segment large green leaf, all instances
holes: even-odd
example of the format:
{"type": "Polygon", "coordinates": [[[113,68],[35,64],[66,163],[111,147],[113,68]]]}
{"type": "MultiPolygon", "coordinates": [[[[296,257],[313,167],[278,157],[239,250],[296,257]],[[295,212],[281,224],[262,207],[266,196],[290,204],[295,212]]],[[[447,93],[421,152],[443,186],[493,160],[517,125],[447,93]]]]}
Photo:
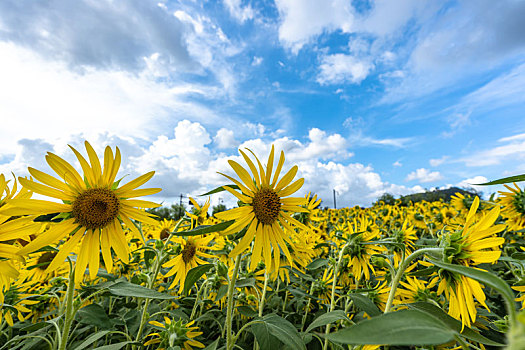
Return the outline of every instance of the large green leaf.
{"type": "Polygon", "coordinates": [[[136,345],[140,346],[143,344],[139,342],[129,341],[125,341],[123,342],[116,343],[114,344],[106,345],[92,349],[95,350],[119,350],[123,348],[124,346],[129,345],[136,345]]]}
{"type": "Polygon", "coordinates": [[[361,294],[356,293],[352,294],[349,294],[349,296],[353,301],[355,306],[359,309],[365,312],[370,316],[372,317],[377,316],[381,314],[381,312],[377,306],[376,306],[372,300],[361,294]]]}
{"type": "Polygon", "coordinates": [[[184,284],[183,295],[185,295],[190,291],[192,287],[196,282],[196,281],[200,279],[202,275],[209,271],[214,265],[212,264],[203,264],[205,265],[200,265],[193,268],[188,271],[184,284]]]}
{"type": "Polygon", "coordinates": [[[402,311],[388,313],[366,320],[355,325],[330,334],[325,337],[333,342],[346,344],[365,345],[437,345],[449,342],[454,339],[454,332],[441,322],[423,312],[416,310],[400,310],[402,311]]]}
{"type": "Polygon", "coordinates": [[[251,325],[251,330],[254,335],[257,342],[261,350],[272,350],[279,349],[281,344],[279,340],[271,334],[269,325],[263,322],[259,322],[251,325]]]}
{"type": "Polygon", "coordinates": [[[408,304],[407,306],[412,309],[416,309],[425,313],[437,319],[442,322],[446,325],[452,330],[458,334],[470,340],[487,345],[496,346],[503,346],[505,345],[487,338],[468,327],[464,326],[462,331],[462,326],[461,322],[450,316],[439,307],[433,304],[425,302],[417,302],[412,304],[408,304]]]}
{"type": "Polygon", "coordinates": [[[276,350],[275,344],[272,338],[273,336],[281,342],[292,349],[302,350],[306,350],[306,347],[295,326],[283,318],[275,314],[269,314],[257,320],[251,327],[254,334],[262,350],[268,349],[269,350],[276,350]]]}
{"type": "Polygon", "coordinates": [[[523,175],[519,175],[507,177],[499,179],[484,183],[478,184],[473,184],[476,185],[493,185],[510,183],[515,182],[525,181],[525,174],[521,174],[523,175]]]}
{"type": "MultiPolygon", "coordinates": [[[[212,194],[219,193],[227,190],[222,186],[220,186],[210,191],[198,196],[207,196],[212,194]]],[[[237,185],[233,184],[229,184],[231,185],[224,185],[231,188],[239,190],[240,189],[237,185]]]]}
{"type": "Polygon", "coordinates": [[[109,333],[111,332],[106,330],[104,331],[100,331],[93,334],[85,339],[81,344],[77,346],[74,350],[82,350],[86,348],[109,333]]]}
{"type": "Polygon", "coordinates": [[[117,296],[132,297],[142,298],[157,299],[165,300],[174,298],[176,297],[163,293],[138,285],[134,284],[125,281],[121,281],[109,287],[108,289],[110,293],[117,296]]]}
{"type": "Polygon", "coordinates": [[[514,294],[511,288],[507,284],[507,283],[497,276],[486,271],[480,270],[474,268],[463,266],[445,263],[444,262],[431,259],[428,259],[431,263],[443,269],[461,274],[465,276],[476,280],[498,291],[508,300],[514,302],[514,294]]]}
{"type": "Polygon", "coordinates": [[[199,226],[192,230],[185,231],[175,232],[172,234],[179,236],[193,236],[206,234],[216,232],[223,231],[234,223],[234,219],[229,221],[224,222],[214,225],[203,225],[199,226]]]}
{"type": "Polygon", "coordinates": [[[106,313],[103,307],[95,303],[94,304],[90,304],[82,308],[77,312],[76,317],[80,318],[80,322],[91,325],[95,326],[102,329],[108,329],[112,328],[112,323],[110,319],[106,313]]]}
{"type": "Polygon", "coordinates": [[[306,268],[310,270],[314,270],[324,266],[328,265],[328,260],[326,259],[321,258],[317,258],[306,266],[306,268]]]}
{"type": "Polygon", "coordinates": [[[329,324],[339,320],[344,319],[349,320],[344,311],[340,310],[336,310],[334,311],[328,312],[320,316],[313,321],[308,327],[304,333],[308,333],[315,328],[329,324]]]}

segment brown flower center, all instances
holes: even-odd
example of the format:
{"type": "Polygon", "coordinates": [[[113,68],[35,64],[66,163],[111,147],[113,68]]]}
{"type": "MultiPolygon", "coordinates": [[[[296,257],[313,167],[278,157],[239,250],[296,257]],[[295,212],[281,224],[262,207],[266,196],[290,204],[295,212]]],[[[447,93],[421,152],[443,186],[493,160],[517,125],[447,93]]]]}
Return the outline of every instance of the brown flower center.
{"type": "Polygon", "coordinates": [[[269,225],[276,221],[281,210],[281,205],[280,198],[274,190],[267,188],[263,188],[254,195],[252,204],[255,216],[258,220],[264,224],[269,225]]]}
{"type": "Polygon", "coordinates": [[[194,243],[190,241],[188,241],[185,246],[185,248],[181,251],[183,261],[187,264],[188,263],[192,260],[196,253],[196,247],[194,243]]]}
{"type": "Polygon", "coordinates": [[[119,200],[112,190],[105,188],[91,188],[93,189],[88,189],[78,195],[72,205],[73,208],[72,215],[76,220],[77,223],[87,228],[92,230],[104,228],[116,218],[119,212],[120,204],[119,200]]]}
{"type": "Polygon", "coordinates": [[[170,230],[167,228],[163,228],[161,231],[159,236],[162,241],[166,240],[169,236],[170,234],[170,230]]]}

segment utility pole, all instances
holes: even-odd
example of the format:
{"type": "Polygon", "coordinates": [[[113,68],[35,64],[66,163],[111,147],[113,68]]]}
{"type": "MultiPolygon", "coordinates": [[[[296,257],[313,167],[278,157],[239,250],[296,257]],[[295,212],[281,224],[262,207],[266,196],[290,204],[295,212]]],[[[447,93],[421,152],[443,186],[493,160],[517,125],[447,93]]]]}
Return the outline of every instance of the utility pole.
{"type": "Polygon", "coordinates": [[[336,204],[336,191],[337,190],[333,189],[333,195],[334,209],[337,209],[336,204]]]}

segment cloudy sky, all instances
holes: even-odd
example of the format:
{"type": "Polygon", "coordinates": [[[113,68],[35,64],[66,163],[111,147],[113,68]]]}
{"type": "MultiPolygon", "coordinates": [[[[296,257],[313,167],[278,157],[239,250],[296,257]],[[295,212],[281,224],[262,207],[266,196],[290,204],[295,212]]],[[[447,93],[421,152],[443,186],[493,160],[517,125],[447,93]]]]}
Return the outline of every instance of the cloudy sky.
{"type": "MultiPolygon", "coordinates": [[[[49,171],[43,157],[49,150],[73,161],[67,143],[80,148],[86,138],[101,153],[105,145],[119,146],[124,156],[121,175],[135,176],[154,169],[157,174],[149,184],[163,187],[162,195],[153,199],[166,202],[177,201],[180,194],[196,196],[226,182],[216,172],[233,173],[226,161],[238,157],[237,148],[248,147],[265,159],[272,143],[286,154],[288,167],[297,164],[306,182],[303,190],[318,193],[331,207],[333,188],[337,191],[338,205],[368,205],[382,193],[405,194],[428,188],[474,183],[525,172],[525,0],[496,1],[348,0],[203,1],[91,0],[63,1],[1,0],[0,5],[0,173],[26,176],[27,165],[49,171]]],[[[226,194],[216,195],[213,200],[234,203],[226,194]]]]}

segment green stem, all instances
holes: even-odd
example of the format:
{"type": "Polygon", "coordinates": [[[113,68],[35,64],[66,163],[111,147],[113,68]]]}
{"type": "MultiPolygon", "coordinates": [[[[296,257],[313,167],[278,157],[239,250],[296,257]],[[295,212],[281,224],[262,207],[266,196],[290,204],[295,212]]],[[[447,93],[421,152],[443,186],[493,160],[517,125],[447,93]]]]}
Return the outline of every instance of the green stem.
{"type": "MultiPolygon", "coordinates": [[[[154,264],[153,275],[149,277],[147,288],[152,289],[155,282],[160,271],[163,261],[165,257],[164,252],[165,247],[167,246],[173,235],[177,230],[182,222],[183,222],[184,218],[181,218],[177,223],[175,227],[166,240],[158,252],[157,257],[154,264]]],[[[147,311],[151,298],[146,298],[142,312],[140,324],[135,340],[137,342],[139,342],[142,336],[142,333],[145,327],[148,317],[147,311]]]]}
{"type": "MultiPolygon", "coordinates": [[[[340,269],[343,256],[348,246],[350,245],[351,241],[348,241],[340,251],[339,254],[338,259],[335,266],[334,271],[332,286],[329,312],[333,311],[333,310],[335,306],[335,290],[336,290],[338,274],[340,269]]],[[[329,335],[330,329],[331,324],[327,324],[325,331],[325,335],[329,335]]],[[[323,350],[326,350],[328,347],[328,339],[326,338],[324,343],[323,350]]]]}
{"type": "Polygon", "coordinates": [[[392,281],[389,294],[384,313],[388,313],[391,310],[396,291],[400,281],[406,269],[411,262],[418,257],[424,254],[432,252],[442,252],[444,248],[424,248],[415,251],[403,260],[398,269],[392,281]]]}
{"type": "MultiPolygon", "coordinates": [[[[267,271],[265,271],[265,277],[264,284],[260,301],[259,305],[258,316],[261,317],[263,316],[263,312],[264,308],[266,293],[267,285],[268,287],[269,276],[267,271]]],[[[254,350],[258,350],[259,349],[259,345],[258,342],[254,342],[254,350]]]]}
{"type": "MultiPolygon", "coordinates": [[[[305,312],[303,316],[301,330],[301,332],[303,332],[305,325],[308,313],[311,303],[311,298],[308,298],[308,302],[306,306],[305,312]]],[[[312,280],[311,287],[309,293],[310,297],[311,296],[313,295],[314,283],[312,280]]]]}
{"type": "Polygon", "coordinates": [[[232,277],[229,282],[227,298],[227,312],[225,329],[226,331],[226,350],[233,350],[234,340],[235,340],[232,333],[232,318],[234,303],[234,293],[236,280],[240,265],[241,259],[241,253],[236,258],[232,277]]]}
{"type": "Polygon", "coordinates": [[[197,292],[196,299],[190,316],[190,320],[193,320],[198,307],[199,299],[201,295],[203,288],[206,283],[206,281],[204,281],[199,288],[197,292]]]}
{"type": "Polygon", "coordinates": [[[69,276],[68,285],[65,298],[65,320],[59,345],[59,350],[65,350],[68,341],[71,325],[75,314],[73,306],[73,299],[75,287],[75,267],[70,266],[70,271],[69,276]]]}

